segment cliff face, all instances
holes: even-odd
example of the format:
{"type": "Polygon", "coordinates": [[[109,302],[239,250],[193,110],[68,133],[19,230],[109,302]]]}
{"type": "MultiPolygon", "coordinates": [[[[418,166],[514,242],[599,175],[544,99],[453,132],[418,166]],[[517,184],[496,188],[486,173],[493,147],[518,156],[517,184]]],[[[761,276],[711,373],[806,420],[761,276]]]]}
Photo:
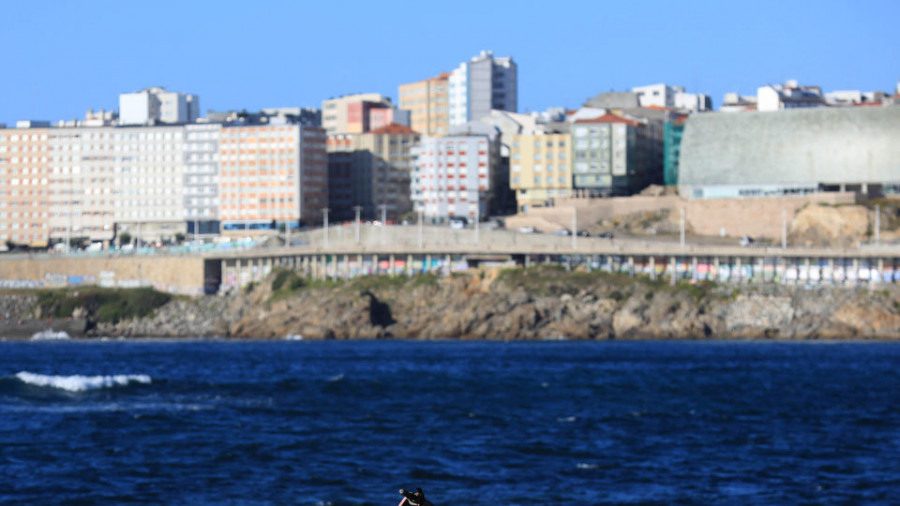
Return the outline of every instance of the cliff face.
{"type": "Polygon", "coordinates": [[[601,339],[697,339],[730,338],[829,339],[900,339],[900,315],[895,288],[874,291],[829,287],[808,289],[777,286],[703,286],[681,285],[677,287],[616,275],[563,271],[553,268],[538,267],[524,270],[490,271],[440,278],[429,276],[410,278],[363,278],[339,284],[300,286],[272,291],[272,278],[248,292],[232,298],[213,297],[170,302],[148,317],[112,324],[100,324],[92,331],[93,335],[179,337],[212,336],[281,339],[291,335],[311,339],[445,338],[506,340],[601,339]]]}

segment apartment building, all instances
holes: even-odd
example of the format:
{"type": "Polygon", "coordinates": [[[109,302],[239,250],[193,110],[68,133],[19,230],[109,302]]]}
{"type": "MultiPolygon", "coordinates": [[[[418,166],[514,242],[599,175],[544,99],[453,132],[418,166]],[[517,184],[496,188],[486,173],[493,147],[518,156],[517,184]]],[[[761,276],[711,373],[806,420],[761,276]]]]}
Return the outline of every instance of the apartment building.
{"type": "Polygon", "coordinates": [[[49,222],[51,239],[66,240],[77,238],[95,241],[112,241],[120,228],[127,229],[145,227],[141,236],[149,240],[163,239],[184,231],[184,182],[186,174],[184,126],[165,127],[91,128],[52,128],[48,134],[50,212],[49,222]]]}
{"type": "Polygon", "coordinates": [[[427,136],[440,136],[448,134],[449,124],[449,78],[451,74],[447,72],[435,77],[412,83],[401,85],[399,89],[399,109],[411,112],[410,125],[413,130],[427,136]]]}
{"type": "Polygon", "coordinates": [[[709,96],[705,94],[687,93],[683,86],[670,86],[663,83],[632,88],[632,92],[637,94],[640,107],[658,107],[692,113],[712,111],[712,102],[709,96]]]}
{"type": "Polygon", "coordinates": [[[0,129],[0,240],[35,247],[77,239],[81,241],[114,241],[123,230],[144,241],[167,240],[184,233],[217,234],[223,227],[240,229],[268,227],[274,221],[296,227],[299,221],[316,222],[327,205],[327,163],[325,135],[321,128],[280,121],[275,124],[219,123],[200,123],[166,126],[29,128],[40,123],[19,122],[16,129],[0,129]]]}
{"type": "Polygon", "coordinates": [[[493,166],[499,155],[487,136],[479,135],[457,135],[437,138],[423,138],[419,144],[412,149],[413,168],[411,184],[412,201],[414,209],[422,212],[425,218],[433,223],[442,223],[454,217],[464,217],[471,221],[477,218],[485,218],[492,212],[493,188],[497,175],[493,166]]]}
{"type": "Polygon", "coordinates": [[[161,87],[152,87],[132,93],[120,94],[119,99],[119,125],[184,124],[194,122],[200,117],[199,110],[199,95],[176,92],[170,92],[161,87]]]}
{"type": "Polygon", "coordinates": [[[572,196],[573,183],[571,159],[572,153],[572,140],[570,132],[561,132],[549,133],[538,132],[512,136],[510,168],[510,186],[515,192],[520,211],[526,211],[528,207],[541,207],[551,204],[555,198],[564,198],[572,196]]]}
{"type": "Polygon", "coordinates": [[[310,224],[318,222],[327,203],[328,180],[327,169],[326,138],[323,128],[294,124],[230,124],[221,126],[219,137],[219,212],[223,228],[227,230],[268,228],[273,223],[296,228],[301,220],[310,224]]]}
{"type": "Polygon", "coordinates": [[[419,133],[403,125],[393,124],[364,134],[340,134],[328,136],[329,204],[335,220],[349,220],[355,216],[354,207],[359,206],[363,219],[380,219],[383,208],[389,219],[396,219],[412,210],[410,195],[410,176],[412,169],[411,150],[421,137],[419,133]]]}
{"type": "Polygon", "coordinates": [[[469,121],[476,121],[490,114],[492,109],[517,112],[517,65],[511,57],[494,57],[492,51],[482,51],[479,55],[466,62],[461,63],[449,76],[449,122],[451,126],[463,124],[469,121]]]}
{"type": "Polygon", "coordinates": [[[8,243],[38,247],[46,246],[49,239],[50,192],[49,185],[50,172],[48,138],[49,128],[32,128],[10,129],[2,128],[0,132],[0,244],[8,243]]]}
{"type": "Polygon", "coordinates": [[[637,165],[637,151],[638,129],[642,126],[639,121],[610,114],[605,114],[594,118],[576,119],[572,125],[573,186],[576,195],[583,197],[594,197],[631,194],[637,185],[634,180],[639,171],[637,165]]]}
{"type": "Polygon", "coordinates": [[[185,126],[185,169],[183,179],[183,206],[187,223],[187,234],[216,234],[220,232],[219,205],[219,143],[222,127],[218,124],[192,124],[185,126]]]}
{"type": "Polygon", "coordinates": [[[370,129],[369,122],[370,118],[369,111],[373,109],[394,107],[389,98],[377,93],[367,93],[363,94],[354,94],[322,101],[322,126],[328,134],[351,133],[363,133],[370,129]]]}

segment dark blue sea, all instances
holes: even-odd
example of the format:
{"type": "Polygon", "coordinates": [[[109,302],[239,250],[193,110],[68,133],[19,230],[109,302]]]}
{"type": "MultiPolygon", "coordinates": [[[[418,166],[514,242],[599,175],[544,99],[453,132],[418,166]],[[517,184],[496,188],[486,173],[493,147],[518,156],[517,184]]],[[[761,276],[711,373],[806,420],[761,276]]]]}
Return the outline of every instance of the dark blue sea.
{"type": "Polygon", "coordinates": [[[242,504],[397,505],[399,489],[421,487],[436,505],[491,504],[900,504],[900,343],[623,342],[499,343],[475,342],[0,342],[0,504],[242,504]]]}

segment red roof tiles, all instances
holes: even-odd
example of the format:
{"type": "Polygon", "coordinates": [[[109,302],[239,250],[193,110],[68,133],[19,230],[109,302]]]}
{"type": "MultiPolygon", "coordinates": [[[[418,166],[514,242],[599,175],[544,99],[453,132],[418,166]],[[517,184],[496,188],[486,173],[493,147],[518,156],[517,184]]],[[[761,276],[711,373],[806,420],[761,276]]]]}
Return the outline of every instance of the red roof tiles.
{"type": "Polygon", "coordinates": [[[606,114],[597,118],[585,119],[579,119],[575,121],[576,124],[583,123],[623,123],[628,124],[632,126],[638,126],[641,124],[639,122],[611,114],[606,114]]]}
{"type": "Polygon", "coordinates": [[[391,124],[381,128],[374,130],[370,131],[370,133],[377,134],[398,134],[419,135],[419,133],[404,125],[397,124],[392,122],[391,124]]]}

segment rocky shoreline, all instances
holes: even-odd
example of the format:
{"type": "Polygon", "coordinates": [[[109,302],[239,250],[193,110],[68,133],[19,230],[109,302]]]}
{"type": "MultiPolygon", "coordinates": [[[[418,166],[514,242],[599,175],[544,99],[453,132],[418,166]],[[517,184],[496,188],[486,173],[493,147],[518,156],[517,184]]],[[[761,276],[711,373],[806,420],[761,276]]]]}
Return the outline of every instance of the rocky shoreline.
{"type": "MultiPolygon", "coordinates": [[[[777,285],[680,285],[671,287],[664,283],[614,274],[571,272],[544,266],[524,269],[474,271],[442,278],[430,275],[407,278],[371,277],[336,283],[310,283],[289,272],[275,274],[246,292],[230,297],[176,298],[165,303],[146,316],[114,322],[97,321],[89,308],[75,308],[75,316],[85,319],[85,337],[231,338],[242,339],[389,339],[585,340],[630,339],[677,339],[900,340],[900,293],[893,287],[858,289],[839,287],[789,287],[777,285]]],[[[0,314],[8,321],[40,322],[45,319],[34,318],[34,295],[6,295],[0,297],[0,314]]],[[[9,337],[0,325],[0,336],[9,337]]]]}

